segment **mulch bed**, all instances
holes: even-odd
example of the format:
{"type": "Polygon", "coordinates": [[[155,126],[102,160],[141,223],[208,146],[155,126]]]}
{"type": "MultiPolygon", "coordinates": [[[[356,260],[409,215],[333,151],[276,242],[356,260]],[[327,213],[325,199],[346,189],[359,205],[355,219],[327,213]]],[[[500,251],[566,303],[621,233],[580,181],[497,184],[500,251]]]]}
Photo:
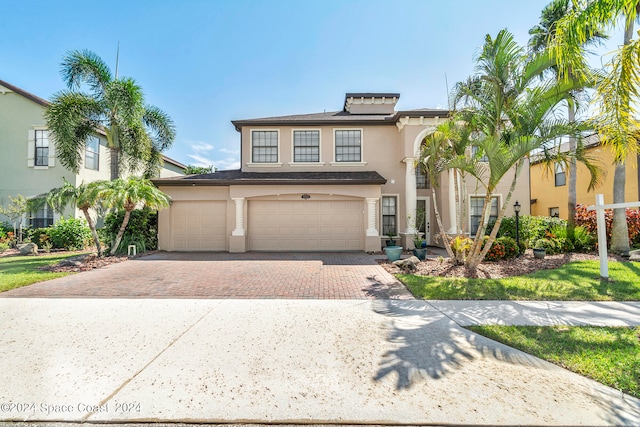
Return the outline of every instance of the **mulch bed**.
{"type": "MultiPolygon", "coordinates": [[[[73,266],[69,265],[63,266],[56,264],[40,268],[42,271],[57,272],[78,272],[87,271],[113,264],[122,262],[132,258],[135,258],[143,254],[132,257],[124,255],[106,256],[99,258],[92,256],[86,256],[86,251],[75,251],[53,250],[48,253],[40,251],[35,255],[28,255],[37,257],[42,256],[58,254],[70,254],[74,253],[78,254],[77,260],[81,262],[81,265],[73,266]]],[[[0,257],[5,257],[20,256],[18,250],[12,248],[0,253],[0,257]]],[[[146,252],[146,256],[152,252],[146,252]]],[[[77,257],[72,257],[68,259],[74,259],[77,257]]]]}
{"type": "MultiPolygon", "coordinates": [[[[472,275],[464,266],[456,266],[447,258],[431,258],[419,263],[415,275],[446,277],[456,277],[501,278],[528,274],[539,270],[554,269],[569,262],[584,260],[599,260],[598,254],[569,253],[565,254],[548,255],[543,259],[535,259],[531,250],[527,250],[523,256],[517,258],[492,262],[485,261],[478,266],[476,275],[472,275]]],[[[379,259],[378,263],[391,274],[400,274],[404,272],[387,260],[379,259]]],[[[623,261],[627,259],[614,255],[609,255],[609,261],[623,261]]]]}

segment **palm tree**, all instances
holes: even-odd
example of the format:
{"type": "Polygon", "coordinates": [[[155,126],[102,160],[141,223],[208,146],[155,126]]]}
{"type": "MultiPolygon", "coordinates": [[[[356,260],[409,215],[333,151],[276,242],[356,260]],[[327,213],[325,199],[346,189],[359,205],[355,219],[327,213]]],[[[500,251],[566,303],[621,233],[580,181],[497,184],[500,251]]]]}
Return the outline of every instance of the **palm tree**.
{"type": "Polygon", "coordinates": [[[169,196],[162,192],[157,188],[147,179],[135,177],[121,178],[109,182],[100,190],[98,194],[105,206],[109,208],[120,209],[125,209],[125,214],[123,220],[115,240],[111,247],[110,254],[114,256],[120,244],[130,217],[131,212],[136,208],[146,206],[153,209],[158,209],[169,206],[169,196]]]}
{"type": "MultiPolygon", "coordinates": [[[[639,17],[640,5],[639,0],[584,0],[557,24],[556,36],[552,43],[552,48],[564,69],[581,67],[585,61],[582,51],[583,46],[593,28],[602,33],[612,29],[621,20],[625,21],[624,45],[614,53],[611,60],[606,66],[605,75],[597,84],[593,101],[599,110],[593,121],[602,143],[613,147],[615,168],[613,198],[613,203],[621,203],[625,201],[626,159],[638,153],[638,131],[640,127],[637,118],[637,103],[640,93],[640,38],[633,39],[634,21],[639,17]]],[[[625,208],[614,209],[611,243],[611,251],[627,255],[630,248],[625,208]]]]}
{"type": "Polygon", "coordinates": [[[68,52],[62,63],[62,76],[68,89],[55,94],[44,115],[47,125],[54,136],[58,155],[63,166],[77,173],[82,160],[82,154],[85,148],[87,137],[97,131],[104,131],[111,151],[111,179],[118,178],[123,171],[135,172],[144,167],[145,176],[155,176],[161,165],[161,152],[170,147],[175,139],[175,128],[169,116],[157,107],[145,105],[142,90],[133,79],[113,77],[109,68],[95,53],[87,50],[79,51],[68,52]],[[79,91],[84,84],[88,87],[89,93],[79,91]]]}
{"type": "MultiPolygon", "coordinates": [[[[534,53],[538,54],[548,49],[551,41],[556,36],[556,31],[557,23],[572,10],[574,0],[552,0],[542,11],[539,23],[528,31],[531,36],[529,40],[529,49],[534,53]]],[[[567,236],[570,240],[574,240],[577,178],[577,163],[575,157],[569,160],[567,169],[569,172],[568,195],[568,211],[567,236]]],[[[578,88],[571,96],[567,98],[567,115],[569,122],[575,122],[576,106],[578,95],[582,92],[582,88],[578,88]]],[[[600,33],[594,31],[589,34],[585,41],[585,45],[599,43],[607,37],[600,33]]],[[[578,144],[582,144],[582,139],[578,139],[570,135],[568,151],[574,153],[578,150],[578,144]]],[[[561,79],[559,67],[553,66],[549,69],[554,75],[556,79],[561,79]]]]}
{"type": "Polygon", "coordinates": [[[559,103],[566,99],[579,82],[573,80],[559,81],[552,79],[540,81],[539,77],[555,63],[545,51],[529,60],[522,49],[507,30],[501,30],[495,38],[487,35],[482,49],[476,60],[476,73],[466,81],[457,84],[453,90],[454,110],[460,110],[468,119],[463,123],[471,128],[468,134],[475,136],[473,143],[485,160],[482,167],[477,167],[468,161],[461,158],[449,163],[449,167],[461,169],[478,179],[479,184],[485,188],[485,198],[479,226],[465,263],[469,270],[474,271],[487,254],[496,236],[515,187],[517,179],[530,153],[561,136],[577,132],[566,120],[553,117],[559,103]],[[509,171],[514,171],[511,184],[488,240],[485,244],[484,238],[493,195],[498,185],[509,171]]]}
{"type": "Polygon", "coordinates": [[[103,254],[100,242],[93,219],[90,214],[89,209],[96,209],[99,203],[99,195],[107,181],[96,181],[86,184],[83,183],[76,188],[64,178],[64,186],[51,190],[48,194],[46,200],[49,205],[55,210],[61,213],[67,205],[74,204],[84,215],[90,229],[99,257],[103,257],[103,254]]]}

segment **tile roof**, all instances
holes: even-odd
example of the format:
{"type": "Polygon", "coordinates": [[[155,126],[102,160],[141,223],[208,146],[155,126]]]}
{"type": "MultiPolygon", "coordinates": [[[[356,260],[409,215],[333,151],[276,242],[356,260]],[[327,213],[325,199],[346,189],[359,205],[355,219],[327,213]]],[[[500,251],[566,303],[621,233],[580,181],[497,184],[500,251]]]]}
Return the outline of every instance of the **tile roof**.
{"type": "Polygon", "coordinates": [[[151,180],[156,185],[203,185],[216,186],[239,185],[262,185],[266,184],[293,185],[330,185],[334,184],[339,185],[385,184],[387,180],[378,173],[374,171],[342,172],[246,172],[239,170],[227,170],[208,174],[190,175],[179,177],[162,178],[151,180]]]}

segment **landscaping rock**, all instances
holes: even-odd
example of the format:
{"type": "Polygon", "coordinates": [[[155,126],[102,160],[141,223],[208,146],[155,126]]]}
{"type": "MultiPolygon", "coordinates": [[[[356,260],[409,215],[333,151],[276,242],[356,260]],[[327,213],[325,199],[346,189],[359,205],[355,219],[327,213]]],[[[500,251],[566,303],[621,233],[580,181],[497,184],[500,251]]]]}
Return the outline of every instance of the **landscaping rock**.
{"type": "Polygon", "coordinates": [[[82,265],[82,262],[80,261],[75,257],[74,258],[70,258],[63,260],[59,261],[58,265],[64,267],[78,267],[82,265]]]}
{"type": "Polygon", "coordinates": [[[633,250],[629,252],[629,261],[633,261],[640,262],[640,250],[633,250]]]}
{"type": "Polygon", "coordinates": [[[18,248],[20,252],[20,255],[36,255],[38,252],[38,247],[36,244],[32,243],[27,243],[22,245],[21,246],[20,244],[18,248]]]}
{"type": "Polygon", "coordinates": [[[403,272],[408,273],[414,273],[417,269],[417,264],[421,263],[417,257],[411,256],[410,258],[398,260],[393,262],[393,264],[399,267],[403,272]]]}

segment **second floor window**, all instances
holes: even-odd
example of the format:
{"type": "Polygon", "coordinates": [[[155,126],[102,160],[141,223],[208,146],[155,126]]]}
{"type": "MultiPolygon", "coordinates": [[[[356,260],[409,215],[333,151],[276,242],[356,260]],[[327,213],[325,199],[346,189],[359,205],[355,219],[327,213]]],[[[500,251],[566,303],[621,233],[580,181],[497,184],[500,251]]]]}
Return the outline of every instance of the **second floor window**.
{"type": "Polygon", "coordinates": [[[361,139],[361,130],[335,130],[335,162],[362,162],[361,149],[362,142],[361,139]]]}
{"type": "Polygon", "coordinates": [[[49,130],[35,130],[35,147],[34,166],[48,166],[49,146],[49,130]]]}
{"type": "Polygon", "coordinates": [[[416,188],[419,189],[429,189],[430,187],[430,183],[428,178],[424,172],[423,170],[423,166],[419,165],[417,165],[415,170],[416,178],[416,188]]]}
{"type": "Polygon", "coordinates": [[[252,152],[251,161],[254,163],[278,163],[278,131],[252,131],[252,152]]]}
{"type": "Polygon", "coordinates": [[[319,131],[315,130],[309,131],[294,131],[293,136],[294,162],[299,162],[318,163],[320,160],[320,155],[319,151],[320,147],[320,142],[319,131]]]}
{"type": "Polygon", "coordinates": [[[99,151],[100,143],[99,138],[94,136],[89,136],[86,143],[85,152],[85,169],[98,170],[99,168],[99,151]]]}
{"type": "Polygon", "coordinates": [[[566,174],[564,166],[560,163],[556,163],[555,168],[555,186],[562,186],[566,185],[566,174]]]}

